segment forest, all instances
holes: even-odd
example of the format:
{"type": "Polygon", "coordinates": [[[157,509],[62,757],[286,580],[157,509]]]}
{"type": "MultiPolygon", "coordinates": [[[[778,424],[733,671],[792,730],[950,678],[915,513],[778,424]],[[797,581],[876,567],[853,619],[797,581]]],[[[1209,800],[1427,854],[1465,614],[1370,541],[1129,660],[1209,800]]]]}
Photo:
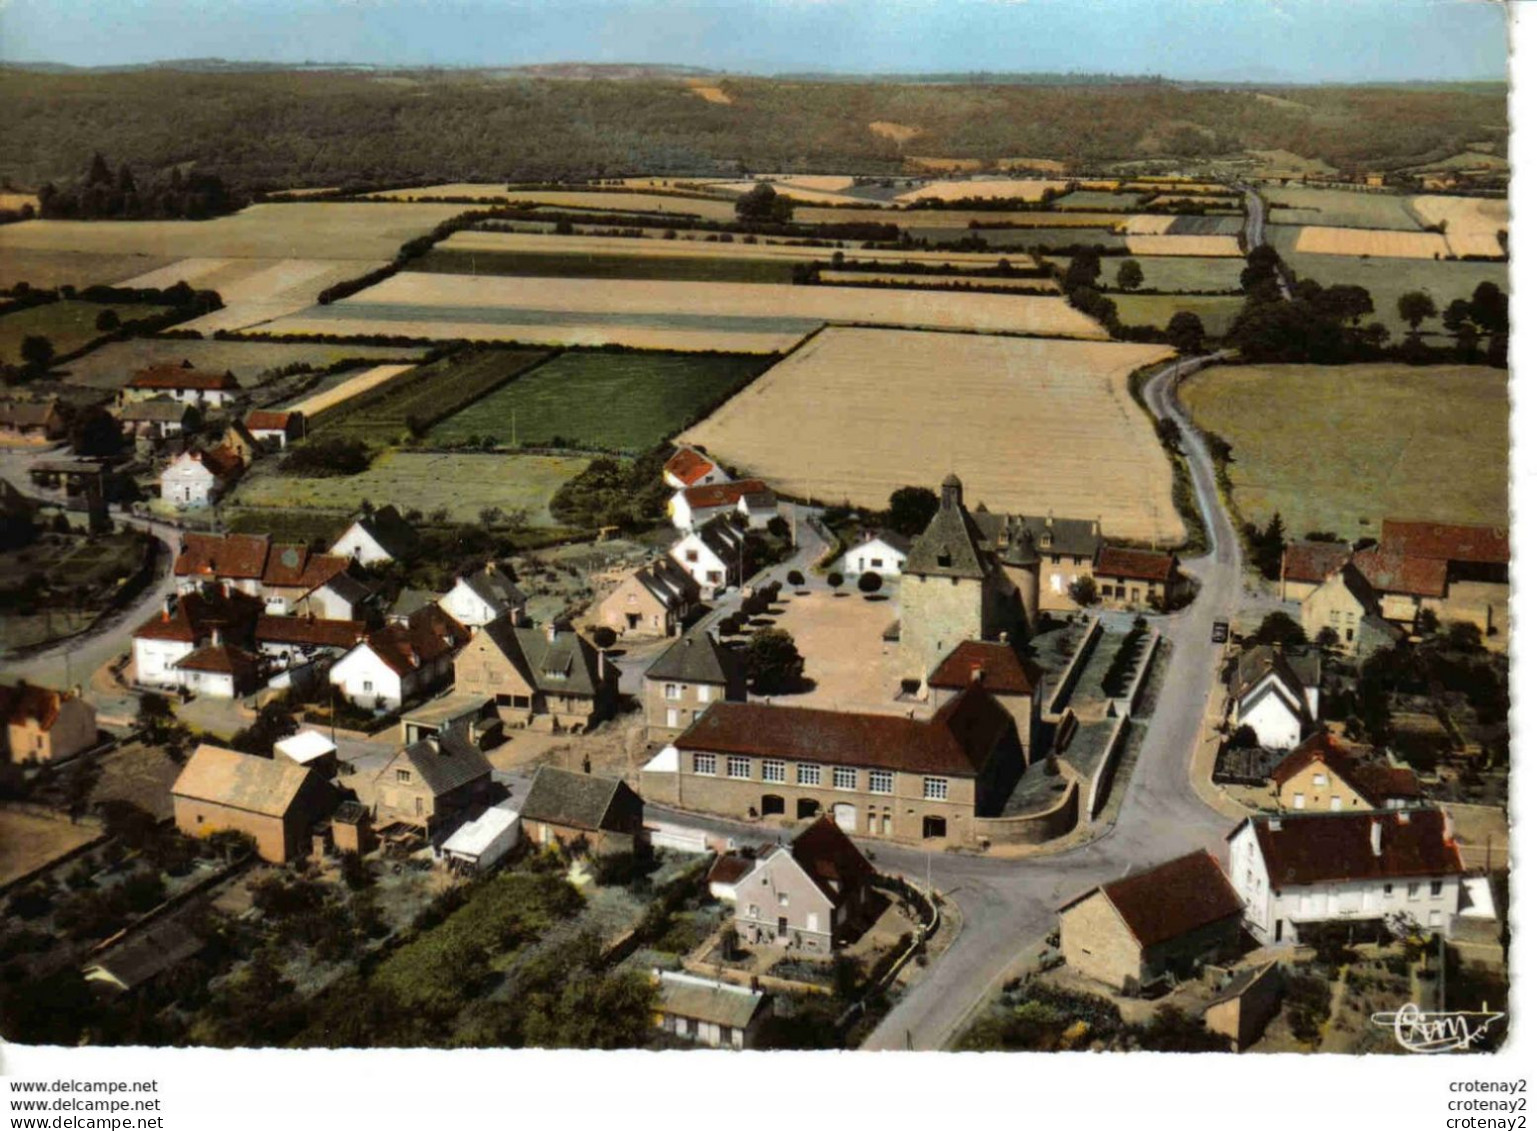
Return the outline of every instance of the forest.
{"type": "Polygon", "coordinates": [[[1114,160],[1211,157],[1253,149],[1282,149],[1347,170],[1401,168],[1452,156],[1472,144],[1505,150],[1504,85],[1285,88],[1285,106],[1260,98],[1253,89],[1063,80],[1055,86],[722,78],[729,104],[707,102],[676,80],[654,77],[570,80],[468,71],[369,72],[314,71],[209,73],[174,69],[52,73],[0,67],[0,179],[26,190],[77,177],[99,151],[151,178],[178,167],[221,178],[232,192],[356,184],[581,178],[628,173],[701,173],[810,169],[886,175],[901,168],[905,153],[967,158],[1049,157],[1079,168],[1114,160]],[[905,146],[870,129],[878,121],[918,131],[905,146]]]}

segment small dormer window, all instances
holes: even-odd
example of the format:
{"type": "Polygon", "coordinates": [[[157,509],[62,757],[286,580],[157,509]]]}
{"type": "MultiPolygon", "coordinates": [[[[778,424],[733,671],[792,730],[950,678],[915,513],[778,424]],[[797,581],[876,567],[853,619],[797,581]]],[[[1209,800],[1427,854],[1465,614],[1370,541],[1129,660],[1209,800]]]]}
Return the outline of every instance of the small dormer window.
{"type": "Polygon", "coordinates": [[[948,547],[942,547],[937,555],[937,564],[941,567],[947,568],[951,566],[952,562],[952,557],[948,547]]]}

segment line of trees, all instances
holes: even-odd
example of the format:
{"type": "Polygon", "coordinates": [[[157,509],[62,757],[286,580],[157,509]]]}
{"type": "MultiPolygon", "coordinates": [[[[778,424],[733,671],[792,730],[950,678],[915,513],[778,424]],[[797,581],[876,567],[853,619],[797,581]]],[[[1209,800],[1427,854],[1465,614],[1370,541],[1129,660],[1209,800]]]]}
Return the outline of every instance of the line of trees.
{"type": "Polygon", "coordinates": [[[184,175],[179,166],[172,166],[167,175],[141,183],[126,163],[120,164],[114,175],[102,153],[95,154],[83,178],[62,188],[49,181],[38,192],[38,213],[45,219],[204,219],[234,211],[244,205],[244,200],[228,191],[220,176],[194,170],[184,175]]]}

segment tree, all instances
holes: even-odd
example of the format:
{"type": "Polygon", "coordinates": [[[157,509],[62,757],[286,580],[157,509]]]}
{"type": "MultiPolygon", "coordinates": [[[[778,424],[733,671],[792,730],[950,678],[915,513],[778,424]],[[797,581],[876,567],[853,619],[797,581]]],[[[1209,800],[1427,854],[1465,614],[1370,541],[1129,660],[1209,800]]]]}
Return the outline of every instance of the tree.
{"type": "Polygon", "coordinates": [[[20,355],[23,362],[37,371],[44,371],[49,367],[55,355],[55,348],[50,339],[42,335],[27,335],[23,340],[20,349],[20,355]]]}
{"type": "Polygon", "coordinates": [[[1339,647],[1340,639],[1338,632],[1332,627],[1327,625],[1320,628],[1315,635],[1314,642],[1322,649],[1327,651],[1339,647]]]}
{"type": "Polygon", "coordinates": [[[890,495],[886,519],[887,524],[896,532],[907,537],[913,537],[923,532],[939,508],[939,499],[935,492],[929,488],[917,486],[906,486],[897,489],[890,495]]]}
{"type": "Polygon", "coordinates": [[[83,409],[68,425],[67,436],[75,455],[109,457],[119,454],[124,446],[121,422],[103,407],[98,405],[83,409]]]}
{"type": "Polygon", "coordinates": [[[611,649],[617,641],[617,635],[613,629],[603,624],[592,631],[592,642],[600,649],[611,649]]]}
{"type": "Polygon", "coordinates": [[[108,308],[101,311],[95,319],[95,328],[102,332],[112,332],[118,330],[122,322],[115,310],[108,308]]]}
{"type": "Polygon", "coordinates": [[[1250,525],[1246,524],[1245,531],[1249,538],[1253,558],[1256,566],[1265,578],[1275,581],[1279,576],[1281,563],[1285,550],[1285,527],[1279,513],[1275,512],[1263,532],[1258,532],[1250,525]]]}
{"type": "Polygon", "coordinates": [[[1101,271],[1101,263],[1099,254],[1093,251],[1085,250],[1074,253],[1069,266],[1064,273],[1064,287],[1070,293],[1081,288],[1092,288],[1098,279],[1101,271]]]}
{"type": "Polygon", "coordinates": [[[1265,617],[1254,634],[1252,642],[1256,644],[1272,644],[1284,646],[1299,646],[1307,644],[1307,636],[1301,625],[1289,615],[1283,612],[1272,612],[1265,617]]]}
{"type": "Polygon", "coordinates": [[[788,223],[793,217],[794,203],[789,197],[779,194],[768,182],[761,182],[738,200],[735,209],[738,219],[747,223],[788,223]]]}
{"type": "Polygon", "coordinates": [[[1243,724],[1236,729],[1229,740],[1229,747],[1236,749],[1255,749],[1258,745],[1257,733],[1251,725],[1243,724]]]}
{"type": "Polygon", "coordinates": [[[1361,318],[1374,312],[1374,302],[1370,293],[1367,289],[1358,285],[1339,284],[1328,287],[1320,293],[1315,303],[1326,316],[1336,321],[1348,321],[1353,325],[1358,325],[1361,318]]]}
{"type": "Polygon", "coordinates": [[[1496,283],[1486,280],[1475,288],[1470,306],[1470,317],[1485,333],[1503,333],[1508,331],[1508,297],[1496,283]]]}
{"type": "Polygon", "coordinates": [[[1117,284],[1120,289],[1127,290],[1135,290],[1141,286],[1144,281],[1144,274],[1139,262],[1135,259],[1128,258],[1122,261],[1117,272],[1117,284]]]}
{"type": "Polygon", "coordinates": [[[826,580],[829,587],[835,591],[843,585],[845,579],[842,573],[837,571],[832,571],[827,575],[826,580]]]}
{"type": "Polygon", "coordinates": [[[804,574],[798,570],[792,569],[786,574],[786,579],[792,587],[800,587],[805,585],[806,581],[804,574]]]}
{"type": "Polygon", "coordinates": [[[803,680],[804,660],[797,648],[793,637],[783,629],[768,628],[755,631],[745,648],[745,665],[748,678],[756,694],[782,694],[800,690],[803,680]]]}
{"type": "Polygon", "coordinates": [[[857,584],[860,591],[867,594],[874,594],[882,588],[883,580],[879,574],[873,571],[865,571],[859,578],[857,584]]]}
{"type": "Polygon", "coordinates": [[[1170,344],[1182,354],[1191,355],[1201,352],[1206,337],[1204,325],[1199,316],[1190,311],[1178,311],[1171,318],[1166,329],[1166,335],[1170,344]]]}
{"type": "Polygon", "coordinates": [[[1400,296],[1397,303],[1398,316],[1410,325],[1412,331],[1417,333],[1422,322],[1429,318],[1433,318],[1437,313],[1437,306],[1431,295],[1424,291],[1411,291],[1400,296]]]}
{"type": "Polygon", "coordinates": [[[1086,607],[1098,603],[1099,597],[1097,586],[1093,578],[1087,575],[1081,575],[1070,583],[1068,591],[1072,599],[1081,607],[1086,607]]]}

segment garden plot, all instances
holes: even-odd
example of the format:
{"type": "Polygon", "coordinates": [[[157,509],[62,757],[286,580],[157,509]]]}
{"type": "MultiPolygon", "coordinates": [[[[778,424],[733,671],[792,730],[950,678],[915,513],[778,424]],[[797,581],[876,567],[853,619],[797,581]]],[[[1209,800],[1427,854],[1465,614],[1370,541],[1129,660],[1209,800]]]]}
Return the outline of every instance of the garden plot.
{"type": "Polygon", "coordinates": [[[984,501],[994,510],[1099,517],[1110,534],[1144,540],[1179,541],[1185,530],[1172,501],[1172,472],[1150,424],[1127,390],[1127,374],[1170,354],[1166,347],[835,327],[817,336],[681,437],[794,495],[882,508],[897,486],[935,484],[953,470],[966,482],[969,500],[984,501]]]}

